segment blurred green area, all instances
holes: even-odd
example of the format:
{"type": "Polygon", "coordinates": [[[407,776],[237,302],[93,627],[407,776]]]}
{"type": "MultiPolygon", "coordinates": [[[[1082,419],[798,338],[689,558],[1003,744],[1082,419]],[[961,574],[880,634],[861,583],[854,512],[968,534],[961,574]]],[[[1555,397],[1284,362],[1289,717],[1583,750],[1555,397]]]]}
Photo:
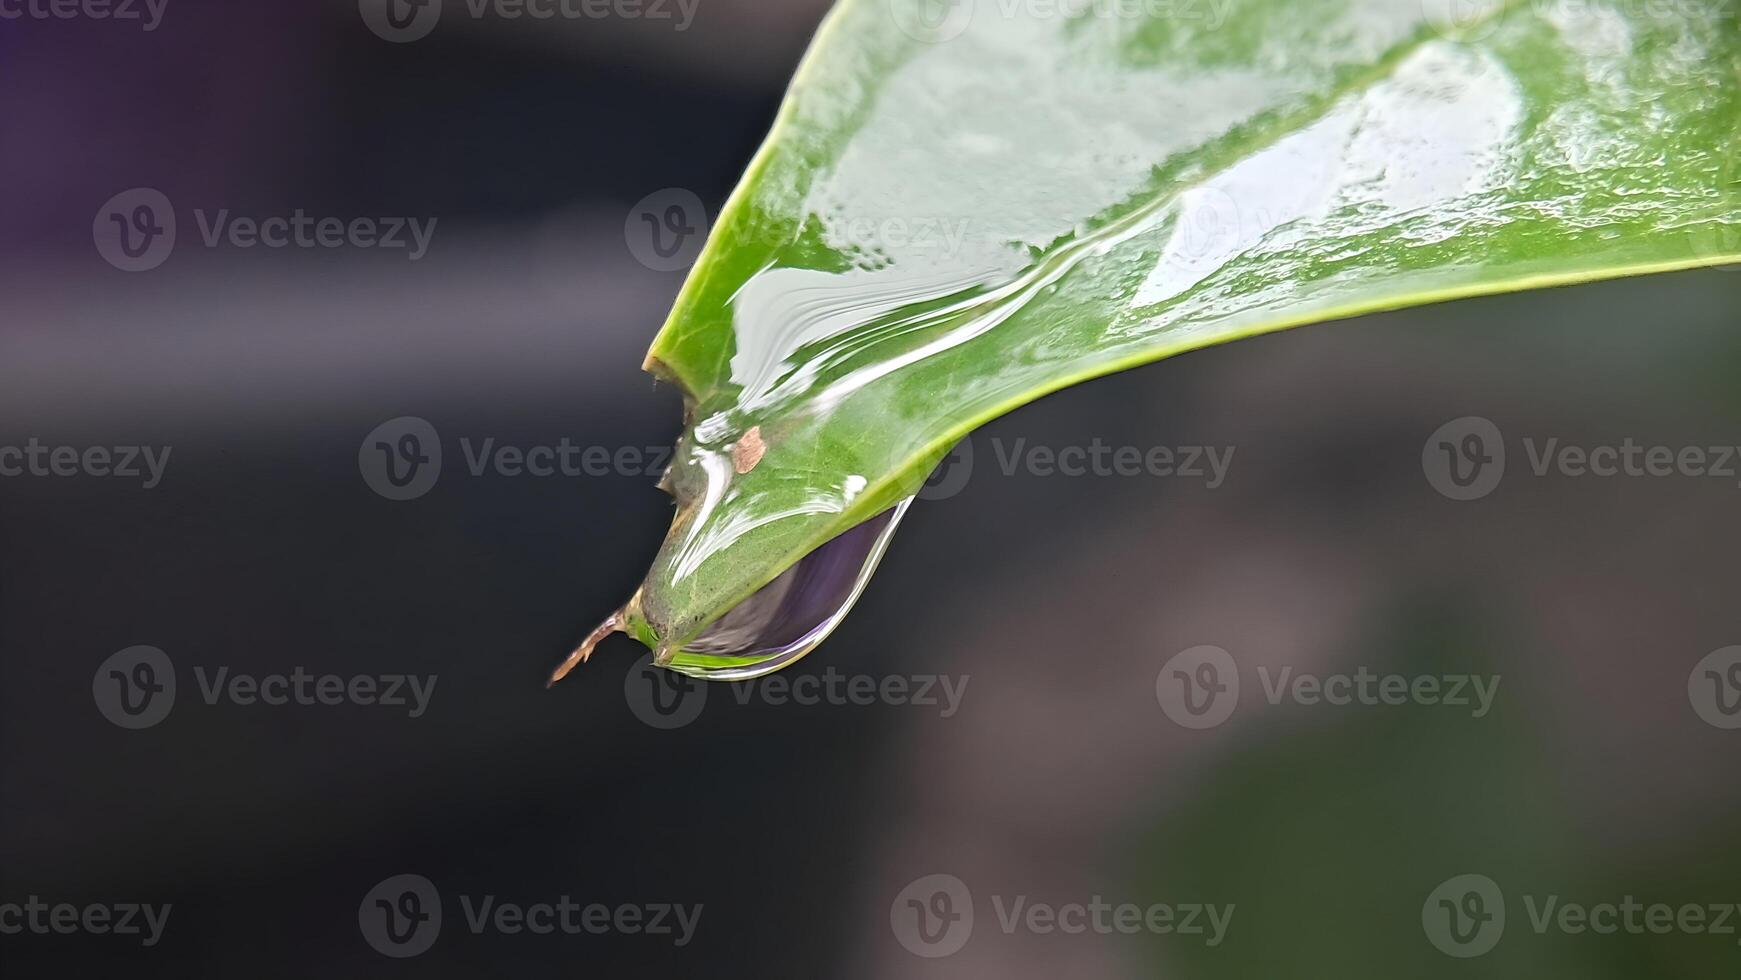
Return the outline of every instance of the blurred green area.
{"type": "Polygon", "coordinates": [[[1199,794],[1173,812],[1157,815],[1146,835],[1132,842],[1130,893],[1160,900],[1232,903],[1238,906],[1226,941],[1212,949],[1200,937],[1150,936],[1149,954],[1158,975],[1227,980],[1256,980],[1301,974],[1344,977],[1636,978],[1729,976],[1741,960],[1741,846],[1732,833],[1741,808],[1707,815],[1690,825],[1665,817],[1633,848],[1605,846],[1544,744],[1556,707],[1506,669],[1540,653],[1519,630],[1515,596],[1474,586],[1458,594],[1420,595],[1403,586],[1353,653],[1353,661],[1400,675],[1499,674],[1504,691],[1484,719],[1449,708],[1352,707],[1331,725],[1320,711],[1282,707],[1283,718],[1231,752],[1199,794]],[[1536,931],[1535,919],[1556,895],[1562,903],[1620,903],[1629,896],[1650,905],[1729,905],[1728,935],[1536,931]],[[1498,884],[1505,895],[1504,932],[1496,947],[1474,959],[1454,958],[1437,950],[1423,928],[1423,904],[1441,883],[1463,874],[1483,874],[1498,884]]]}

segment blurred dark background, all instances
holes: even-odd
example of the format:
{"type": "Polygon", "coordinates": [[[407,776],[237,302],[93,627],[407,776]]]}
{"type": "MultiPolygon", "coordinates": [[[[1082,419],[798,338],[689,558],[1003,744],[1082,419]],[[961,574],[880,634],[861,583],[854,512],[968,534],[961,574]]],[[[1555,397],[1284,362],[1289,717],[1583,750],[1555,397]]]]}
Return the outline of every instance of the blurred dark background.
{"type": "Polygon", "coordinates": [[[831,642],[783,676],[952,677],[960,710],[908,703],[800,705],[711,685],[694,720],[648,716],[633,643],[619,638],[556,690],[541,685],[552,664],[638,582],[670,514],[647,472],[544,478],[469,475],[459,444],[667,446],[678,430],[679,400],[637,368],[683,277],[639,262],[632,210],[651,194],[686,188],[714,215],[767,128],[823,0],[701,0],[691,21],[470,19],[456,0],[427,38],[392,44],[367,28],[356,3],[232,4],[168,0],[160,24],[27,18],[0,22],[0,246],[0,446],[172,446],[160,486],[117,477],[0,477],[0,903],[172,904],[160,942],[84,932],[0,934],[5,976],[1282,976],[1733,977],[1741,952],[1732,934],[1536,934],[1522,898],[1705,905],[1740,902],[1741,734],[1704,719],[1688,686],[1702,658],[1736,642],[1738,477],[1588,478],[1531,474],[1522,441],[1717,447],[1741,442],[1741,275],[1717,270],[1476,301],[1307,329],[1193,354],[1051,396],[979,432],[966,486],[917,504],[859,607],[831,642]],[[1256,668],[1501,676],[1493,711],[1265,702],[1256,668]],[[203,247],[193,212],[435,219],[427,255],[380,249],[203,247]],[[470,933],[458,897],[704,908],[693,935],[470,933]],[[1026,444],[1236,447],[1227,480],[1002,474],[996,450],[1026,444]],[[1003,929],[998,901],[1234,904],[1228,939],[1003,929]],[[194,669],[263,676],[301,669],[318,675],[436,675],[429,706],[206,704],[194,669]],[[1479,960],[1445,956],[1424,931],[1423,904],[1443,881],[1475,872],[1501,883],[1511,907],[1504,940],[1479,960]],[[1176,725],[1157,703],[1156,678],[1173,655],[1203,644],[1230,651],[1245,684],[1230,720],[1206,731],[1176,725]],[[1512,454],[1503,483],[1478,500],[1449,500],[1422,473],[1422,445],[1448,420],[1490,418],[1512,454]],[[174,253],[150,272],[120,272],[93,245],[93,215],[132,187],[162,191],[180,222],[174,253]],[[430,422],[448,458],[438,485],[412,501],[385,500],[359,470],[366,435],[404,415],[430,422]],[[907,883],[938,873],[959,877],[977,903],[973,938],[949,958],[916,957],[891,916],[907,883]],[[397,960],[374,950],[358,912],[379,882],[408,873],[439,888],[445,924],[428,952],[397,960]],[[165,651],[178,679],[172,713],[139,731],[113,724],[94,701],[107,658],[141,644],[165,651]]]}

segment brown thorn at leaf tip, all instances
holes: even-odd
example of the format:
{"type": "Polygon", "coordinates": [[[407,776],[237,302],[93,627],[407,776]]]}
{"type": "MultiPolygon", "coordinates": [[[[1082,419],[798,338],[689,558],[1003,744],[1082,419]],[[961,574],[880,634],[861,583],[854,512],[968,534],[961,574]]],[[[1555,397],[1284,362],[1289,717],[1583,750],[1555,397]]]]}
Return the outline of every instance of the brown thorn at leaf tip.
{"type": "Polygon", "coordinates": [[[581,643],[555,670],[546,685],[547,689],[562,679],[577,666],[587,661],[595,647],[606,637],[614,633],[623,631],[623,621],[620,610],[610,616],[590,633],[581,643]]]}

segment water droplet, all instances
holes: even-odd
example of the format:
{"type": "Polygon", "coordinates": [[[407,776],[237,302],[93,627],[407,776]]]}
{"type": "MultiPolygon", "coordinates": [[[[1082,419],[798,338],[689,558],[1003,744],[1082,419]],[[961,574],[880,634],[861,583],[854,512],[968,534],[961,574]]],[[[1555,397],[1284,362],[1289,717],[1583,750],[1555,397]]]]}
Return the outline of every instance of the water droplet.
{"type": "Polygon", "coordinates": [[[712,623],[669,658],[666,666],[690,675],[722,680],[743,679],[769,673],[798,660],[821,643],[843,620],[875,570],[912,498],[908,498],[880,515],[841,534],[805,556],[770,583],[712,623]]]}

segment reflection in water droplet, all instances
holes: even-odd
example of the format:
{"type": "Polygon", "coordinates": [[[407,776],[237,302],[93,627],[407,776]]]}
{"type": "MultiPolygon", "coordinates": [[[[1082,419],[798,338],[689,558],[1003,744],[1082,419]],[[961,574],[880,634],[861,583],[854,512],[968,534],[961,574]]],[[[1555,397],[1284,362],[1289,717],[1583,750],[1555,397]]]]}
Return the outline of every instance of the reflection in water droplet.
{"type": "Polygon", "coordinates": [[[894,507],[828,541],[718,619],[671,657],[668,666],[681,672],[710,679],[731,680],[760,676],[792,663],[820,644],[845,617],[875,570],[912,498],[905,499],[894,507]]]}

